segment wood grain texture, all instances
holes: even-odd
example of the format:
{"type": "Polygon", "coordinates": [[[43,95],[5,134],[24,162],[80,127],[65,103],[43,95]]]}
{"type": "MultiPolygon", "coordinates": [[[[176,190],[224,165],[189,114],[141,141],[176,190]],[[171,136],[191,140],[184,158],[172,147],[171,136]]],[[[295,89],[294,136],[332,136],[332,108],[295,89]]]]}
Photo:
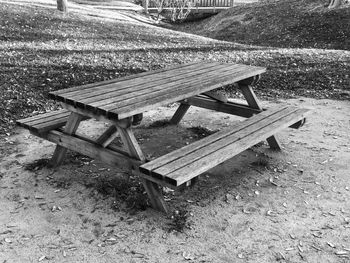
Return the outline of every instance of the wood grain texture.
{"type": "Polygon", "coordinates": [[[123,101],[121,105],[113,105],[104,107],[100,107],[101,111],[106,111],[108,116],[112,118],[116,116],[122,118],[142,112],[164,105],[197,95],[207,91],[222,87],[232,83],[241,78],[254,73],[245,71],[242,71],[235,74],[228,72],[224,75],[217,79],[213,79],[212,77],[204,78],[200,79],[194,83],[187,84],[180,86],[176,89],[172,89],[164,91],[161,91],[156,94],[147,94],[144,96],[140,97],[141,101],[137,99],[131,103],[127,100],[123,101]]]}
{"type": "Polygon", "coordinates": [[[107,164],[112,165],[127,171],[131,169],[136,169],[142,162],[128,156],[103,147],[85,139],[80,138],[73,136],[68,135],[58,131],[51,131],[46,135],[42,137],[52,142],[57,144],[62,147],[71,149],[72,150],[88,156],[95,159],[100,160],[107,164]]]}
{"type": "Polygon", "coordinates": [[[208,63],[196,63],[177,66],[172,69],[163,69],[159,71],[144,73],[113,81],[98,83],[94,86],[89,84],[81,87],[77,87],[61,91],[54,92],[50,95],[57,100],[61,101],[66,105],[65,108],[72,107],[71,110],[76,107],[75,113],[81,110],[91,112],[87,116],[103,116],[110,119],[117,120],[138,114],[159,106],[174,102],[236,82],[245,79],[261,74],[266,70],[263,68],[237,64],[232,64],[216,62],[210,62],[208,63]]]}
{"type": "MultiPolygon", "coordinates": [[[[272,111],[265,111],[258,114],[259,118],[255,117],[256,118],[250,118],[244,121],[239,123],[234,127],[222,130],[215,133],[209,136],[204,138],[189,145],[174,151],[164,156],[157,158],[155,162],[150,162],[143,165],[142,167],[146,170],[152,171],[183,156],[187,155],[200,149],[205,145],[212,144],[221,139],[231,134],[237,133],[245,128],[258,123],[260,119],[273,115],[272,111]]],[[[282,106],[275,109],[275,111],[282,111],[288,108],[286,106],[282,106]]]]}
{"type": "MultiPolygon", "coordinates": [[[[167,78],[160,76],[158,81],[150,79],[140,80],[136,79],[128,84],[122,85],[120,89],[113,88],[112,90],[108,91],[109,90],[98,91],[91,96],[87,97],[81,97],[69,99],[66,98],[66,103],[73,104],[79,107],[87,107],[92,109],[96,107],[103,107],[109,105],[120,106],[118,102],[123,102],[127,101],[130,103],[131,99],[134,101],[139,101],[143,99],[142,96],[147,95],[157,96],[157,92],[165,92],[168,90],[175,89],[184,85],[195,82],[202,76],[206,76],[210,75],[215,76],[211,66],[210,68],[200,68],[193,72],[186,72],[179,75],[172,75],[167,78]],[[135,84],[138,80],[139,85],[135,84]]],[[[224,65],[215,65],[215,70],[222,68],[223,70],[228,68],[224,65]]]]}
{"type": "Polygon", "coordinates": [[[246,105],[232,102],[229,101],[225,103],[221,103],[211,99],[200,96],[196,96],[185,100],[181,103],[212,110],[219,112],[221,112],[238,116],[248,118],[252,116],[261,112],[261,110],[256,109],[252,109],[252,108],[246,105]]]}
{"type": "Polygon", "coordinates": [[[179,123],[186,113],[190,107],[190,105],[181,103],[176,111],[172,117],[170,121],[170,123],[175,125],[179,123]]]}
{"type": "Polygon", "coordinates": [[[182,64],[157,70],[149,71],[120,78],[92,83],[75,87],[60,90],[52,92],[49,93],[49,96],[54,99],[56,98],[56,95],[65,94],[76,91],[81,91],[106,85],[113,83],[120,82],[128,80],[133,79],[136,77],[140,77],[152,75],[160,73],[166,71],[170,71],[179,68],[189,67],[193,65],[200,64],[199,62],[192,62],[194,63],[182,64]]]}
{"type": "MultiPolygon", "coordinates": [[[[78,128],[80,123],[84,117],[82,115],[72,112],[69,116],[66,124],[64,128],[64,133],[68,135],[73,135],[76,131],[78,128]]],[[[68,149],[58,144],[56,147],[50,163],[53,167],[55,167],[60,166],[63,161],[67,150],[68,149]]]]}
{"type": "Polygon", "coordinates": [[[174,81],[179,81],[190,77],[194,75],[200,74],[200,72],[209,72],[221,65],[218,63],[211,63],[201,67],[185,67],[170,71],[163,72],[158,74],[154,74],[150,76],[144,77],[137,77],[137,75],[132,79],[111,84],[97,87],[93,87],[89,89],[85,89],[82,91],[78,90],[73,92],[65,93],[61,96],[63,100],[72,101],[80,101],[83,103],[88,103],[92,101],[98,101],[112,97],[121,95],[150,88],[154,86],[158,86],[162,84],[167,83],[174,81]]]}
{"type": "Polygon", "coordinates": [[[225,161],[263,140],[269,137],[283,129],[291,125],[302,118],[303,118],[306,111],[301,109],[273,123],[259,129],[253,131],[249,134],[234,143],[231,143],[220,149],[220,151],[212,152],[198,160],[187,165],[167,175],[167,177],[172,179],[176,181],[179,186],[192,178],[225,161]]]}
{"type": "Polygon", "coordinates": [[[235,155],[263,140],[271,136],[275,133],[283,129],[304,118],[308,110],[291,107],[284,107],[273,110],[267,110],[242,122],[236,127],[232,129],[228,128],[185,147],[145,164],[140,167],[140,171],[149,175],[153,175],[159,179],[162,177],[166,181],[171,184],[178,186],[188,181],[211,168],[231,158],[235,155]]]}

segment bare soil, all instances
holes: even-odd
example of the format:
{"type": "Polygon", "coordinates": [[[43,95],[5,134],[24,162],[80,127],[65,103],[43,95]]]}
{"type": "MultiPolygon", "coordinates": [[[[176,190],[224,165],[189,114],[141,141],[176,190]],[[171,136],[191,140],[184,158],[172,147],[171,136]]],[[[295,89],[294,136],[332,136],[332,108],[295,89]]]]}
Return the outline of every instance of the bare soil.
{"type": "MultiPolygon", "coordinates": [[[[284,130],[279,136],[283,146],[282,153],[269,150],[267,144],[260,144],[202,175],[196,185],[179,191],[164,190],[165,197],[172,212],[168,215],[161,214],[150,208],[145,194],[137,178],[81,155],[70,153],[65,163],[56,170],[45,167],[54,149],[54,145],[31,135],[25,130],[17,129],[14,135],[7,137],[0,169],[0,262],[231,262],[350,262],[350,164],[349,128],[350,106],[347,101],[321,100],[300,97],[299,99],[264,102],[265,107],[283,103],[312,108],[312,113],[303,127],[298,130],[284,130]]],[[[223,127],[235,124],[240,118],[192,107],[179,126],[168,126],[166,121],[174,111],[176,104],[147,113],[141,125],[135,129],[137,138],[148,157],[153,158],[207,135],[223,127]]],[[[106,124],[87,121],[79,131],[92,136],[99,130],[105,128],[106,124]]]]}
{"type": "MultiPolygon", "coordinates": [[[[273,7],[275,2],[239,9],[248,13],[243,17],[237,17],[234,9],[207,21],[207,28],[217,26],[210,36],[237,42],[226,42],[156,27],[141,22],[151,23],[148,18],[129,12],[117,12],[70,3],[70,14],[62,14],[55,10],[56,1],[0,0],[0,198],[0,263],[19,262],[317,262],[350,262],[350,193],[349,189],[350,159],[350,114],[348,30],[348,7],[327,12],[321,7],[305,10],[291,6],[305,2],[291,1],[291,5],[273,7]],[[27,131],[14,128],[14,120],[59,108],[55,102],[48,100],[47,93],[51,91],[161,68],[171,65],[203,60],[250,64],[269,68],[255,89],[266,106],[283,103],[314,108],[305,126],[298,130],[287,130],[278,135],[284,147],[283,152],[273,152],[264,144],[259,144],[212,170],[200,176],[198,183],[192,187],[174,192],[164,187],[163,191],[172,212],[164,216],[151,208],[138,178],[87,157],[70,152],[62,166],[55,170],[46,167],[55,145],[30,135],[27,131]],[[266,22],[275,27],[275,31],[266,26],[266,22]],[[318,49],[323,48],[336,48],[340,50],[318,49]]],[[[235,124],[240,118],[193,108],[178,127],[168,126],[166,120],[175,111],[175,104],[146,113],[143,123],[135,129],[137,138],[148,158],[154,158],[199,139],[223,127],[235,124]]],[[[107,125],[90,120],[79,130],[93,136],[107,125]]],[[[230,96],[237,96],[235,87],[225,87],[230,96]]],[[[190,32],[201,33],[200,27],[192,26],[190,32]]]]}

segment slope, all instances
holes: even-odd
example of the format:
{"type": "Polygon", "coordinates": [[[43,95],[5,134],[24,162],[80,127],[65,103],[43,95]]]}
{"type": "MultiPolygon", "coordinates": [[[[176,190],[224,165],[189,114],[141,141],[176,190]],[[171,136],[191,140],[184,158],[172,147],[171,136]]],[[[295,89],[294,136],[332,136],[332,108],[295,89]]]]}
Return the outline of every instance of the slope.
{"type": "Polygon", "coordinates": [[[325,1],[319,0],[275,0],[273,1],[264,1],[247,5],[235,7],[222,12],[214,17],[205,20],[194,26],[187,27],[189,31],[217,39],[248,44],[289,48],[287,47],[300,48],[321,48],[350,50],[350,4],[338,9],[329,9],[324,6],[325,1]]]}

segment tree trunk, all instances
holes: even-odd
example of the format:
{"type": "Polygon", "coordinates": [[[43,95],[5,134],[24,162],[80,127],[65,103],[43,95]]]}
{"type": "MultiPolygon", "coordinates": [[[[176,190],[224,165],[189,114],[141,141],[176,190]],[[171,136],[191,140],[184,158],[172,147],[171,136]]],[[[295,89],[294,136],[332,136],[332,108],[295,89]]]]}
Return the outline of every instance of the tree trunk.
{"type": "Polygon", "coordinates": [[[67,0],[57,0],[57,8],[58,10],[66,13],[68,11],[67,8],[67,0]]]}
{"type": "Polygon", "coordinates": [[[328,8],[336,8],[342,5],[343,1],[341,0],[330,0],[330,2],[328,6],[328,8]]]}
{"type": "Polygon", "coordinates": [[[149,5],[149,0],[143,0],[143,3],[144,11],[147,15],[149,13],[148,9],[149,5]]]}

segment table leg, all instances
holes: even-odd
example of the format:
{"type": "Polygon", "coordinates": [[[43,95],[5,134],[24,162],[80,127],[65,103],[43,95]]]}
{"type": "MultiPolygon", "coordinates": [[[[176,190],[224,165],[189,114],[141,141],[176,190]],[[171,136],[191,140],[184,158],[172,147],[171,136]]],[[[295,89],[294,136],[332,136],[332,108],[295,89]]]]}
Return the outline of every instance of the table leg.
{"type": "MultiPolygon", "coordinates": [[[[70,135],[74,134],[79,126],[80,123],[83,118],[83,116],[79,114],[72,112],[69,117],[66,124],[64,129],[64,133],[70,135]]],[[[55,167],[59,166],[63,162],[67,149],[59,145],[57,145],[52,158],[51,161],[51,166],[55,167]]]]}
{"type": "MultiPolygon", "coordinates": [[[[255,109],[263,110],[251,86],[246,84],[239,83],[238,85],[242,92],[249,106],[255,109]]],[[[279,142],[276,136],[274,135],[266,139],[271,149],[276,150],[281,150],[281,147],[279,142]]]]}
{"type": "Polygon", "coordinates": [[[181,103],[179,107],[178,108],[170,121],[170,123],[175,125],[179,123],[183,117],[190,107],[190,105],[184,104],[181,103]]]}
{"type": "MultiPolygon", "coordinates": [[[[152,207],[157,210],[167,213],[168,211],[165,201],[163,197],[162,191],[158,184],[142,178],[141,180],[150,200],[152,207]]],[[[131,129],[132,128],[125,128],[117,127],[119,133],[124,146],[130,155],[130,156],[138,159],[145,162],[145,158],[140,147],[139,146],[135,137],[131,129]]]]}

